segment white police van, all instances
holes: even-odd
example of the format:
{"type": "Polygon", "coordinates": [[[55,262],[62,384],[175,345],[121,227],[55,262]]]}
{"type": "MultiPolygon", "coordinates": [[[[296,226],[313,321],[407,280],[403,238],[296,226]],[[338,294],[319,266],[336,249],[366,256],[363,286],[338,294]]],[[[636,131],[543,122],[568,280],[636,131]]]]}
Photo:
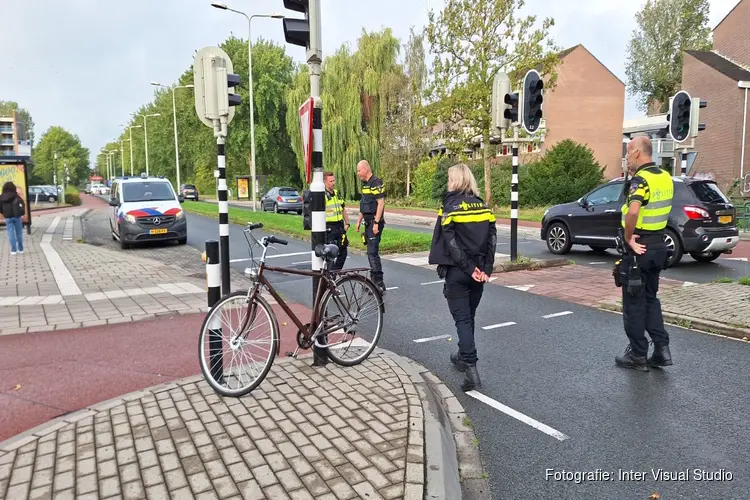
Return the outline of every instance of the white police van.
{"type": "Polygon", "coordinates": [[[151,241],[175,241],[179,244],[185,244],[187,240],[187,224],[184,213],[180,205],[185,199],[176,193],[167,178],[148,176],[144,174],[139,177],[123,177],[115,179],[112,183],[109,204],[111,208],[109,221],[113,239],[120,242],[122,248],[125,249],[134,244],[151,241]]]}

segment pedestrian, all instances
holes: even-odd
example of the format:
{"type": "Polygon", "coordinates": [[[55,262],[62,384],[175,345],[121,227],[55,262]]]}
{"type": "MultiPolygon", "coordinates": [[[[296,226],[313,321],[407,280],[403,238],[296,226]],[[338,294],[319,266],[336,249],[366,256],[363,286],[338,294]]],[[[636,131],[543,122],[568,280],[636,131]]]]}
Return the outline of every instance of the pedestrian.
{"type": "Polygon", "coordinates": [[[383,293],[386,288],[384,282],[383,273],[379,251],[379,246],[382,235],[383,228],[385,224],[384,215],[385,189],[382,180],[375,176],[372,171],[369,162],[362,159],[357,165],[357,174],[362,181],[360,207],[360,214],[357,221],[356,231],[359,232],[361,223],[364,222],[365,228],[363,240],[367,247],[367,255],[371,270],[372,279],[383,293]]]}
{"type": "Polygon", "coordinates": [[[9,241],[11,250],[10,254],[15,255],[16,253],[23,254],[24,250],[23,243],[23,228],[22,219],[25,213],[25,203],[18,193],[17,188],[14,183],[9,181],[4,184],[0,196],[0,203],[3,217],[5,218],[9,241]]]}
{"type": "Polygon", "coordinates": [[[349,218],[345,208],[345,203],[335,188],[335,176],[333,172],[324,172],[324,180],[326,191],[326,243],[331,244],[336,244],[339,248],[339,253],[332,267],[333,270],[339,270],[343,268],[348,253],[347,248],[349,244],[346,233],[350,227],[349,218]]]}
{"type": "Polygon", "coordinates": [[[623,355],[616,357],[616,365],[648,372],[648,366],[662,367],[672,365],[668,334],[665,329],[660,301],[657,297],[660,274],[665,267],[668,257],[665,231],[672,205],[674,186],[671,174],[655,165],[652,159],[652,144],[648,137],[636,137],[627,144],[627,169],[631,174],[626,201],[622,208],[622,232],[626,251],[620,264],[624,327],[629,343],[623,355]],[[650,336],[654,347],[652,356],[648,357],[648,343],[645,332],[650,336]]]}
{"type": "Polygon", "coordinates": [[[482,388],[476,365],[478,359],[474,336],[475,314],[483,293],[484,283],[488,282],[493,270],[496,244],[496,229],[495,218],[492,212],[480,197],[476,181],[469,167],[460,163],[448,169],[448,190],[437,218],[428,260],[429,264],[436,264],[439,277],[445,280],[443,291],[458,334],[458,352],[450,354],[450,360],[457,369],[466,375],[461,387],[465,391],[482,388]]]}

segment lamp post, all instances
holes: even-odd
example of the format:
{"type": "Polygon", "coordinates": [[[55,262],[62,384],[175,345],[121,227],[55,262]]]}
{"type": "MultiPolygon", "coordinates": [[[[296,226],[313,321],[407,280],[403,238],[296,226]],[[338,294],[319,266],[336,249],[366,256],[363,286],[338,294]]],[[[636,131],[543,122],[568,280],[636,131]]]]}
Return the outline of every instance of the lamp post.
{"type": "Polygon", "coordinates": [[[144,138],[145,145],[146,167],[146,175],[149,176],[149,164],[148,151],[147,128],[147,117],[157,117],[161,116],[160,113],[156,113],[152,114],[136,115],[143,118],[144,138]]]}
{"type": "Polygon", "coordinates": [[[133,151],[133,147],[132,130],[134,128],[142,128],[142,125],[134,125],[130,126],[121,124],[119,126],[128,128],[129,132],[129,139],[126,140],[130,142],[130,175],[133,176],[134,174],[133,151]]]}
{"type": "Polygon", "coordinates": [[[252,75],[252,50],[251,23],[252,19],[257,17],[262,18],[284,19],[284,15],[279,13],[269,14],[256,14],[249,16],[245,13],[231,8],[225,4],[214,1],[211,5],[216,8],[233,12],[243,16],[248,20],[248,51],[249,93],[250,115],[251,154],[251,187],[252,193],[253,211],[257,211],[256,202],[256,174],[255,151],[254,120],[253,78],[252,75]]]}
{"type": "MultiPolygon", "coordinates": [[[[124,177],[125,175],[124,166],[125,168],[124,157],[124,152],[123,143],[128,141],[129,143],[130,139],[121,139],[120,142],[121,165],[121,176],[124,177]]],[[[132,160],[132,151],[131,153],[131,162],[132,160]]],[[[131,169],[132,171],[132,166],[131,169]]]]}
{"type": "MultiPolygon", "coordinates": [[[[177,189],[179,192],[181,186],[180,175],[179,156],[178,137],[177,122],[176,109],[175,90],[179,88],[194,88],[194,84],[188,84],[186,85],[178,85],[171,88],[172,93],[173,107],[174,136],[175,146],[176,170],[176,179],[177,189]]],[[[157,82],[152,81],[150,85],[166,88],[168,87],[157,82]]]]}
{"type": "Polygon", "coordinates": [[[106,165],[107,171],[107,180],[110,180],[111,177],[110,172],[110,150],[107,150],[102,148],[101,151],[105,156],[106,165]]]}

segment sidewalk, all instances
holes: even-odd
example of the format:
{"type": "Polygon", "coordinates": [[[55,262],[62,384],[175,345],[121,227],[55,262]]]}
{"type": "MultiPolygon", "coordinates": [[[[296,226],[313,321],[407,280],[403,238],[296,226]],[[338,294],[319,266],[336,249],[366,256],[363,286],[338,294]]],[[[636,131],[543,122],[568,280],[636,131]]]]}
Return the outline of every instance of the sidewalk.
{"type": "Polygon", "coordinates": [[[460,498],[461,489],[487,499],[488,489],[471,428],[464,425],[464,410],[447,388],[422,367],[390,352],[377,350],[363,364],[349,368],[330,366],[316,370],[298,361],[278,359],[263,384],[249,396],[238,399],[220,397],[197,375],[106,401],[62,417],[0,443],[0,498],[19,500],[28,498],[91,499],[97,498],[250,499],[387,499],[460,498]],[[449,440],[439,439],[440,429],[447,427],[449,440]]]}

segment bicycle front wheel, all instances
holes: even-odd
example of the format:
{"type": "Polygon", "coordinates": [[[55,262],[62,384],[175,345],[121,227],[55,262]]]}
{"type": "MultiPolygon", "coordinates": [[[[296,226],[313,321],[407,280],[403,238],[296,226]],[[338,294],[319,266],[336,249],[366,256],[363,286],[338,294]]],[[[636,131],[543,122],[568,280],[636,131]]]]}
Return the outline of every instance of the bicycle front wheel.
{"type": "Polygon", "coordinates": [[[279,336],[279,329],[275,315],[270,305],[260,295],[256,295],[251,305],[247,292],[238,291],[225,296],[210,309],[203,323],[200,335],[199,353],[201,370],[205,379],[216,392],[225,397],[240,397],[250,392],[260,384],[270,370],[278,348],[279,336]]]}
{"type": "Polygon", "coordinates": [[[354,366],[366,359],[375,350],[383,328],[384,304],[381,292],[371,280],[359,275],[345,275],[335,282],[335,291],[327,290],[321,300],[320,315],[324,334],[317,337],[316,342],[326,345],[329,357],[336,363],[343,366],[354,366]]]}

